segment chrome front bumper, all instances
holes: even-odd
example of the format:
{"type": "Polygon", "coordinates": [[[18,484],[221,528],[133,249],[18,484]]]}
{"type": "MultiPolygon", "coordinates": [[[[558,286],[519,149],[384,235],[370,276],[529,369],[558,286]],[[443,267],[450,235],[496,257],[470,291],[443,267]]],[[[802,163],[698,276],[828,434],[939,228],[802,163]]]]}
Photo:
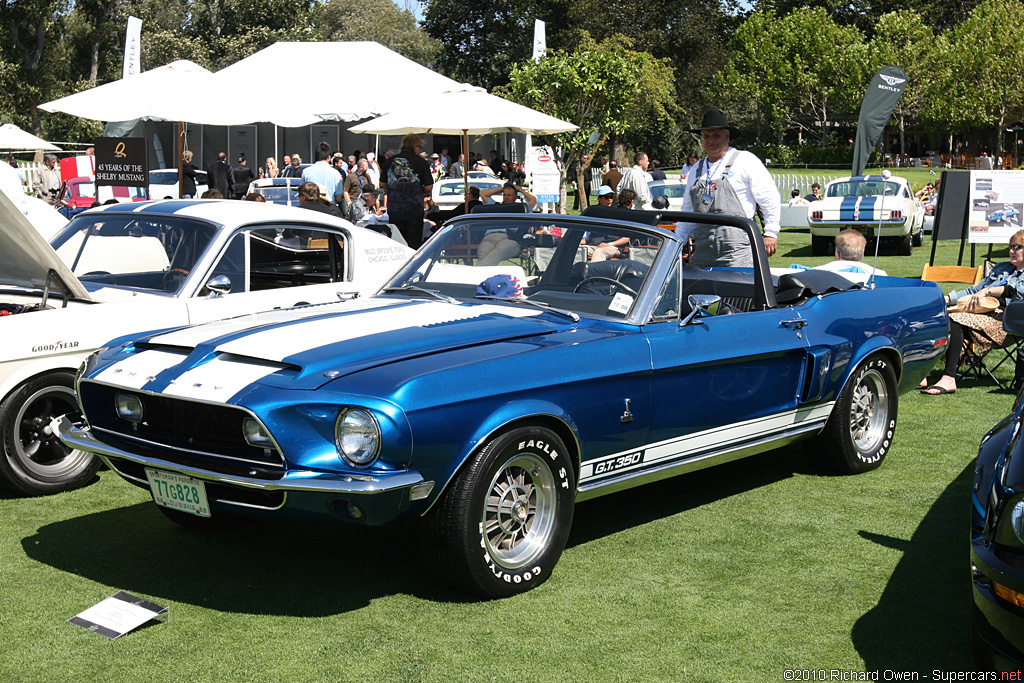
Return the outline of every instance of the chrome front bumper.
{"type": "Polygon", "coordinates": [[[269,491],[279,490],[308,493],[354,494],[358,495],[386,493],[414,487],[424,482],[422,475],[414,471],[407,471],[384,475],[354,474],[329,474],[320,472],[302,471],[288,472],[280,479],[272,481],[261,479],[223,475],[155,458],[141,456],[115,448],[96,439],[88,427],[72,423],[65,415],[52,420],[50,428],[69,447],[98,455],[105,460],[109,458],[127,461],[216,483],[269,491]]]}

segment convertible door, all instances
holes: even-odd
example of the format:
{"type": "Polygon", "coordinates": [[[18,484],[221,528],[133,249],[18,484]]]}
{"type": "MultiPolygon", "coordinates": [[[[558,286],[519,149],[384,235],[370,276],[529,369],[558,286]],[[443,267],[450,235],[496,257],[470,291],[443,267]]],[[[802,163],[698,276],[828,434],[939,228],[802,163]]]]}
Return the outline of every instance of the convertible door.
{"type": "Polygon", "coordinates": [[[818,420],[817,412],[800,406],[809,366],[813,367],[803,326],[812,325],[791,308],[738,313],[704,318],[681,327],[678,322],[657,323],[648,327],[653,360],[652,412],[646,464],[692,461],[733,453],[807,429],[812,423],[820,427],[828,411],[818,420]]]}

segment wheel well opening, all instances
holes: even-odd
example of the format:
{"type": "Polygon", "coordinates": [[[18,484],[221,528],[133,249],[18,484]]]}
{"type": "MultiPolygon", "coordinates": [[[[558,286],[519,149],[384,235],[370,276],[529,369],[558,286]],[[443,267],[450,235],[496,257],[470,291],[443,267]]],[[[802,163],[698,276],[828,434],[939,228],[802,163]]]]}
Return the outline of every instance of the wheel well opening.
{"type": "Polygon", "coordinates": [[[534,425],[544,427],[554,432],[565,444],[573,466],[575,479],[578,485],[580,468],[580,451],[576,436],[570,427],[563,421],[549,415],[534,415],[517,419],[503,426],[507,429],[512,429],[528,425],[534,425]]]}

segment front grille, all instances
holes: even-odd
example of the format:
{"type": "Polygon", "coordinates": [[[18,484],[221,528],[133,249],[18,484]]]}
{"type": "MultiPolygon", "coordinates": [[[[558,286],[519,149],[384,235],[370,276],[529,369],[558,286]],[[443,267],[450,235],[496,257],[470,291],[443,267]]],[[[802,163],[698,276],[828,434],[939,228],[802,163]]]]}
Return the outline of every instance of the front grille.
{"type": "Polygon", "coordinates": [[[121,437],[131,452],[140,452],[181,464],[234,474],[268,468],[279,471],[285,467],[284,457],[277,450],[253,447],[244,440],[242,429],[243,420],[251,415],[241,408],[143,392],[91,382],[80,382],[79,396],[92,429],[121,437]],[[117,416],[115,401],[116,394],[129,394],[139,397],[143,406],[143,421],[137,424],[117,416]]]}

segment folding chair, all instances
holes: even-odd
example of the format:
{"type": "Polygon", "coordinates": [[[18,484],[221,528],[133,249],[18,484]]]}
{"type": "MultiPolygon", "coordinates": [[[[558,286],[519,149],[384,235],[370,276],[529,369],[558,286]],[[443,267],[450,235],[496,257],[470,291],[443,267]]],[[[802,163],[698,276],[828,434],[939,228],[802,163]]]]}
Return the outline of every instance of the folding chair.
{"type": "Polygon", "coordinates": [[[964,349],[961,356],[957,379],[973,377],[980,380],[987,376],[1002,390],[1017,389],[1021,381],[1021,371],[1024,367],[1024,338],[1008,332],[1002,344],[992,343],[989,349],[981,353],[975,348],[975,339],[986,335],[976,330],[967,330],[964,349]],[[1007,360],[1012,360],[1015,368],[1014,380],[1008,385],[999,379],[995,373],[1007,360]],[[990,357],[994,355],[998,360],[993,363],[990,357]]]}
{"type": "Polygon", "coordinates": [[[970,285],[977,284],[981,282],[983,276],[982,267],[954,266],[934,266],[925,263],[920,280],[941,283],[964,283],[970,285]]]}

